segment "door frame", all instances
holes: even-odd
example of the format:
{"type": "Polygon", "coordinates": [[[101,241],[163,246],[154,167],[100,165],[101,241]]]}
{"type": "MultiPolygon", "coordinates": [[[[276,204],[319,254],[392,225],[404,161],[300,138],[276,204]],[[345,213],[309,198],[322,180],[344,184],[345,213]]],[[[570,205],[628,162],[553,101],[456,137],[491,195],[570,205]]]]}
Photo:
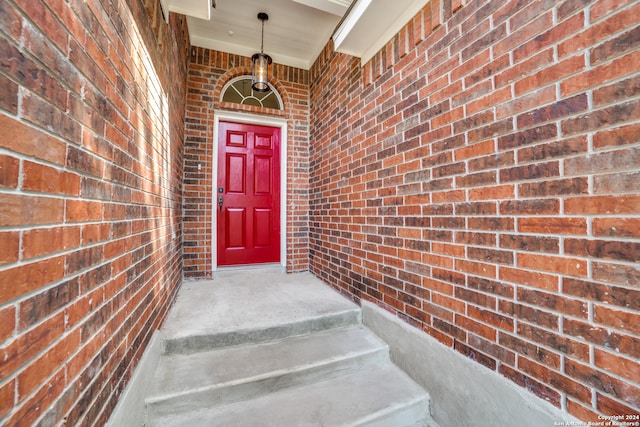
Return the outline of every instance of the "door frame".
{"type": "Polygon", "coordinates": [[[219,121],[225,121],[278,128],[280,129],[280,252],[280,264],[286,271],[287,261],[287,211],[288,177],[287,146],[288,126],[286,118],[262,116],[253,114],[219,110],[213,110],[214,120],[212,168],[212,225],[212,271],[216,271],[222,268],[230,269],[239,267],[217,267],[217,230],[218,210],[214,207],[217,199],[217,190],[219,146],[219,121]]]}

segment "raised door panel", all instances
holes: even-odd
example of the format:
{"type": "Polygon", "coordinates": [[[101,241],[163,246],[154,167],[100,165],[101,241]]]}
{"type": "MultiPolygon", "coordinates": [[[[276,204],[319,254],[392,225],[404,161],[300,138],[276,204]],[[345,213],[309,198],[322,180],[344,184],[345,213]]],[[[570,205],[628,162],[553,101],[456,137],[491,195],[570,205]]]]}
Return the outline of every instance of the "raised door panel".
{"type": "Polygon", "coordinates": [[[272,195],[272,178],[273,174],[272,167],[272,158],[265,156],[255,156],[254,161],[254,194],[259,195],[272,195]]]}
{"type": "Polygon", "coordinates": [[[256,247],[268,247],[273,244],[272,233],[271,235],[272,228],[271,224],[273,219],[272,215],[273,213],[272,209],[264,208],[256,208],[254,211],[254,243],[256,247]]]}
{"type": "Polygon", "coordinates": [[[234,154],[227,154],[227,166],[226,183],[225,185],[227,193],[246,194],[247,159],[245,154],[232,153],[234,154]]]}
{"type": "Polygon", "coordinates": [[[242,249],[247,247],[245,234],[246,226],[246,209],[240,208],[229,208],[225,210],[225,225],[228,232],[225,245],[227,249],[242,249]]]}

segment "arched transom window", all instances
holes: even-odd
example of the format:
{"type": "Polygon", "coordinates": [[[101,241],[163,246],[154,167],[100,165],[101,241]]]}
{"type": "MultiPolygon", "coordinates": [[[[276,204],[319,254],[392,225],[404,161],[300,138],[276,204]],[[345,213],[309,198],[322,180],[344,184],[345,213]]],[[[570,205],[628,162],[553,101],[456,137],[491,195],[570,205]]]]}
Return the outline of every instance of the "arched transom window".
{"type": "Polygon", "coordinates": [[[222,91],[222,101],[267,108],[282,110],[282,101],[280,95],[270,83],[269,85],[270,90],[267,92],[260,92],[254,91],[251,87],[252,80],[250,76],[240,76],[229,81],[224,87],[222,91]]]}

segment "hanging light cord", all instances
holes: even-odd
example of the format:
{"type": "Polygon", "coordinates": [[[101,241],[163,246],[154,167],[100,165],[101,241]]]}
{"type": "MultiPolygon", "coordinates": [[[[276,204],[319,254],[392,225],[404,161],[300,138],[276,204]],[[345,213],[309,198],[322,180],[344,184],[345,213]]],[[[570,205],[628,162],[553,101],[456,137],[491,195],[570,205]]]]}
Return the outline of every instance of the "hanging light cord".
{"type": "Polygon", "coordinates": [[[264,39],[264,19],[262,19],[262,25],[261,42],[261,53],[263,53],[264,39]]]}

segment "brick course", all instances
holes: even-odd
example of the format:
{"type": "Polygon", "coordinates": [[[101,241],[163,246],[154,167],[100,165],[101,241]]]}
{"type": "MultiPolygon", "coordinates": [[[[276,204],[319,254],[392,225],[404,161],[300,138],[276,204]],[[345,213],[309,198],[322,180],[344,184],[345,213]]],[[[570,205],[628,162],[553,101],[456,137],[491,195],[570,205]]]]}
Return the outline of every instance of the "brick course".
{"type": "Polygon", "coordinates": [[[637,292],[640,283],[638,225],[640,218],[638,139],[640,63],[638,45],[640,4],[632,1],[432,1],[363,67],[358,59],[334,52],[330,42],[310,71],[310,270],[351,298],[371,300],[464,355],[497,372],[559,408],[583,420],[598,421],[598,416],[639,413],[640,302],[637,292]]]}
{"type": "Polygon", "coordinates": [[[0,356],[0,425],[104,425],[154,330],[160,326],[181,280],[181,218],[184,117],[188,41],[186,19],[172,14],[169,26],[163,22],[158,0],[103,1],[99,0],[44,1],[36,0],[1,0],[0,5],[0,130],[0,356]]]}

